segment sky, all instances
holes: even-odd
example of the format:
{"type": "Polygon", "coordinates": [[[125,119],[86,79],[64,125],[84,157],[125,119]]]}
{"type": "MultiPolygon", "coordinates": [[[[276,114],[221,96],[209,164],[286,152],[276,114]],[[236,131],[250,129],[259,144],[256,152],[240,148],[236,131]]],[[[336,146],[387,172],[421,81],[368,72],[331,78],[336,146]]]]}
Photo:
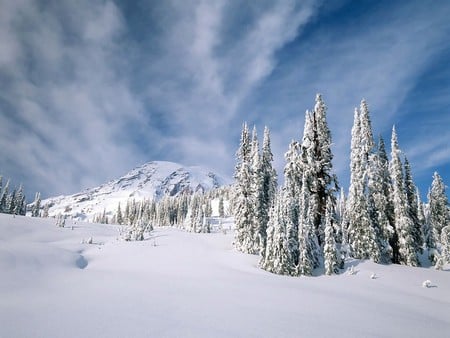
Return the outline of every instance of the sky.
{"type": "Polygon", "coordinates": [[[74,193],[119,177],[138,165],[154,160],[174,161],[186,165],[200,165],[232,177],[242,123],[256,126],[261,138],[265,124],[270,128],[275,165],[281,178],[285,153],[291,140],[302,138],[305,111],[314,107],[315,93],[321,93],[328,108],[328,120],[333,139],[334,167],[342,187],[348,187],[350,134],[354,109],[364,97],[368,103],[375,135],[382,135],[389,146],[392,126],[396,126],[401,149],[411,164],[414,178],[424,197],[431,183],[433,172],[437,170],[446,184],[450,183],[450,2],[445,0],[427,1],[314,1],[210,1],[82,0],[76,1],[0,0],[0,174],[15,185],[24,184],[28,196],[39,190],[44,197],[74,193]]]}

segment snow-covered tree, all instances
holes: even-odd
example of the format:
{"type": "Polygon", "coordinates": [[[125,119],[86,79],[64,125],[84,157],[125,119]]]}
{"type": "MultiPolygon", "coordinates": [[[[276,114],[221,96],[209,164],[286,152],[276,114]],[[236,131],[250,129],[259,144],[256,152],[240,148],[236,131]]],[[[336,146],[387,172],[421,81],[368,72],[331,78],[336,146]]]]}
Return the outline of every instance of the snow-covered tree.
{"type": "Polygon", "coordinates": [[[48,218],[49,216],[49,210],[50,206],[49,203],[46,203],[44,206],[42,216],[44,218],[48,218]]]}
{"type": "Polygon", "coordinates": [[[298,237],[298,246],[299,244],[298,254],[297,275],[311,275],[314,268],[319,267],[319,259],[320,257],[319,246],[316,235],[314,230],[313,217],[311,217],[311,213],[315,211],[315,207],[311,205],[311,196],[307,180],[308,175],[304,171],[302,178],[302,185],[299,202],[299,214],[298,237]]]}
{"type": "Polygon", "coordinates": [[[411,167],[407,158],[405,156],[404,165],[404,173],[405,175],[404,180],[404,184],[408,209],[408,213],[413,223],[413,233],[415,249],[418,252],[422,253],[422,240],[421,231],[422,225],[419,221],[417,201],[417,188],[413,180],[412,176],[411,167]]]}
{"type": "Polygon", "coordinates": [[[7,208],[7,202],[9,195],[9,179],[2,190],[1,188],[0,191],[0,212],[3,213],[8,213],[9,211],[7,208]]]}
{"type": "Polygon", "coordinates": [[[255,210],[255,195],[252,189],[254,187],[253,182],[251,151],[252,147],[247,125],[244,124],[241,136],[240,145],[237,154],[237,163],[235,171],[234,211],[235,221],[235,239],[234,244],[237,250],[246,253],[254,253],[254,238],[255,210]]]}
{"type": "Polygon", "coordinates": [[[377,249],[380,255],[379,261],[389,264],[392,260],[392,248],[389,242],[392,236],[394,229],[391,224],[390,215],[392,209],[389,190],[390,180],[388,169],[388,161],[385,153],[383,140],[380,138],[378,149],[369,156],[368,177],[368,198],[369,213],[376,240],[377,249]]]}
{"type": "Polygon", "coordinates": [[[122,213],[121,208],[120,202],[119,202],[116,215],[116,223],[120,225],[124,224],[124,221],[122,213]]]}
{"type": "Polygon", "coordinates": [[[31,214],[32,217],[39,217],[40,209],[41,199],[40,194],[38,191],[35,195],[35,197],[34,201],[32,205],[31,214]]]}
{"type": "Polygon", "coordinates": [[[220,196],[218,205],[218,209],[219,217],[223,218],[225,216],[224,205],[224,200],[223,196],[220,196]]]}
{"type": "Polygon", "coordinates": [[[394,208],[395,229],[398,236],[399,254],[399,263],[411,266],[418,266],[419,264],[414,237],[414,224],[409,214],[404,185],[403,167],[400,157],[400,149],[398,143],[398,138],[395,128],[393,126],[391,142],[391,158],[390,169],[392,184],[392,192],[394,208]]]}
{"type": "Polygon", "coordinates": [[[285,275],[291,275],[295,274],[295,264],[293,263],[288,241],[286,218],[286,212],[285,193],[281,190],[277,195],[274,205],[271,209],[267,231],[267,243],[264,255],[262,255],[260,262],[260,267],[270,272],[285,275]]]}
{"type": "Polygon", "coordinates": [[[347,201],[348,232],[350,249],[353,257],[360,259],[371,259],[377,262],[380,260],[380,250],[376,232],[374,226],[374,221],[371,216],[370,207],[368,196],[369,159],[373,154],[373,139],[367,105],[363,100],[361,106],[361,111],[355,109],[351,143],[350,176],[350,180],[349,195],[347,201]]]}
{"type": "Polygon", "coordinates": [[[326,206],[329,197],[335,205],[335,194],[338,189],[338,185],[336,176],[332,171],[332,163],[333,155],[331,149],[332,142],[331,133],[327,121],[327,108],[320,94],[317,94],[314,109],[311,113],[306,112],[305,129],[302,141],[302,150],[303,170],[307,170],[310,177],[308,179],[312,200],[309,207],[313,208],[311,215],[313,218],[314,230],[320,245],[324,243],[324,233],[326,206]]]}
{"type": "Polygon", "coordinates": [[[339,272],[339,256],[335,240],[334,229],[333,223],[335,222],[334,216],[334,212],[332,202],[330,201],[327,207],[325,221],[325,235],[324,256],[324,260],[325,272],[327,275],[336,274],[339,272]]]}
{"type": "Polygon", "coordinates": [[[269,221],[269,211],[273,203],[275,194],[276,193],[277,179],[276,172],[272,165],[273,159],[273,155],[271,150],[270,133],[269,129],[265,127],[264,132],[262,152],[260,157],[258,158],[259,164],[255,166],[254,172],[255,170],[254,178],[256,198],[256,221],[257,219],[256,228],[256,240],[259,253],[263,253],[265,251],[267,231],[267,225],[269,221]]]}
{"type": "Polygon", "coordinates": [[[435,242],[439,242],[442,229],[444,227],[450,222],[449,215],[448,203],[448,199],[445,192],[445,186],[443,181],[440,175],[436,171],[433,176],[433,179],[431,187],[428,198],[429,210],[430,213],[429,218],[430,225],[433,231],[435,242]]]}

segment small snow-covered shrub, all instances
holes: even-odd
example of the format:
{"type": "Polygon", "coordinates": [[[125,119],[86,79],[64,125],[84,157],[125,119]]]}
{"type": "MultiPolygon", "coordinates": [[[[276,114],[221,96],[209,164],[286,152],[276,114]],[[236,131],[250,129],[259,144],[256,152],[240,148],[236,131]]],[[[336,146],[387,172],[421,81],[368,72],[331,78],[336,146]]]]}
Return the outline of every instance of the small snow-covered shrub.
{"type": "Polygon", "coordinates": [[[427,288],[431,287],[431,282],[430,280],[426,280],[422,283],[422,287],[427,288]]]}

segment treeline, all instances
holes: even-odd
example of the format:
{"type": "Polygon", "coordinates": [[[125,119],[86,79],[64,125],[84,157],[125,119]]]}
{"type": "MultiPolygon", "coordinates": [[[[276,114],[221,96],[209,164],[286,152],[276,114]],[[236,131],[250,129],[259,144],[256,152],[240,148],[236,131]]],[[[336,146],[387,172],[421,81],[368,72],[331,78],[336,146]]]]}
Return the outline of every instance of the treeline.
{"type": "Polygon", "coordinates": [[[145,232],[152,230],[156,226],[172,226],[184,229],[191,232],[202,233],[207,233],[211,231],[211,226],[209,220],[213,213],[212,201],[217,201],[217,216],[222,217],[227,217],[230,213],[227,207],[231,189],[230,187],[223,187],[207,192],[185,193],[175,196],[164,196],[160,201],[150,200],[137,201],[133,199],[128,200],[125,205],[119,203],[116,211],[110,217],[105,210],[94,217],[94,222],[99,223],[109,223],[122,225],[121,235],[126,240],[143,240],[145,232]]]}
{"type": "Polygon", "coordinates": [[[16,188],[11,191],[9,185],[9,179],[3,187],[3,179],[0,175],[0,213],[3,213],[17,215],[26,215],[26,200],[22,184],[17,190],[16,188]]]}
{"type": "Polygon", "coordinates": [[[314,269],[322,266],[327,274],[339,273],[345,258],[370,259],[378,263],[393,263],[415,266],[420,266],[420,255],[426,253],[430,262],[438,268],[450,261],[450,218],[448,202],[441,177],[435,172],[426,204],[421,202],[418,190],[413,180],[409,162],[401,153],[395,128],[392,132],[390,159],[386,152],[383,139],[374,142],[368,106],[364,99],[355,111],[351,138],[350,181],[348,196],[338,186],[338,182],[332,166],[331,135],[326,118],[327,108],[321,96],[317,95],[314,110],[306,112],[302,141],[292,141],[285,155],[284,184],[275,190],[276,176],[271,164],[272,158],[267,127],[264,136],[263,149],[259,149],[256,131],[250,136],[248,128],[244,123],[238,152],[234,186],[235,246],[239,251],[261,255],[260,266],[270,272],[288,275],[311,275],[314,269]]]}

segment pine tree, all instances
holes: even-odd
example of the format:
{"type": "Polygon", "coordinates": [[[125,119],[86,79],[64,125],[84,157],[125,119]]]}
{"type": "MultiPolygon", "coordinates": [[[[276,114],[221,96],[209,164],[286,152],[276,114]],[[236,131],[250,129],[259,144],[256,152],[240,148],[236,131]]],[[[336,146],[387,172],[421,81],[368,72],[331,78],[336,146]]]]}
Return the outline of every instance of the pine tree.
{"type": "Polygon", "coordinates": [[[267,232],[267,243],[265,253],[261,258],[260,263],[261,268],[273,273],[285,275],[291,275],[295,274],[295,266],[293,263],[291,254],[288,243],[286,221],[286,210],[285,195],[283,191],[280,191],[277,195],[274,206],[271,209],[267,232]]]}
{"type": "Polygon", "coordinates": [[[39,217],[40,209],[41,199],[40,194],[38,191],[35,195],[35,197],[32,208],[31,215],[33,217],[39,217]]]}
{"type": "Polygon", "coordinates": [[[0,189],[0,213],[6,213],[8,212],[6,204],[7,204],[7,199],[9,195],[9,179],[3,189],[0,189]]]}
{"type": "Polygon", "coordinates": [[[441,231],[441,253],[440,257],[442,258],[442,264],[449,264],[450,262],[450,225],[446,225],[448,226],[443,227],[441,231]]]}
{"type": "Polygon", "coordinates": [[[319,266],[319,246],[317,241],[317,237],[315,234],[313,220],[314,219],[311,215],[315,208],[311,206],[310,191],[308,187],[307,180],[308,175],[304,171],[302,178],[302,186],[299,203],[299,210],[298,243],[299,247],[298,254],[297,275],[312,275],[313,269],[319,266]]]}
{"type": "Polygon", "coordinates": [[[350,172],[351,176],[347,209],[348,223],[349,221],[348,232],[350,249],[353,257],[360,259],[368,259],[370,258],[376,262],[380,261],[380,252],[374,227],[374,223],[371,217],[368,195],[369,159],[372,153],[373,144],[372,133],[369,120],[367,106],[364,100],[361,104],[361,112],[355,109],[354,118],[354,123],[352,128],[350,172]]]}
{"type": "Polygon", "coordinates": [[[289,211],[287,215],[288,218],[287,223],[287,233],[288,243],[294,263],[297,264],[299,252],[298,251],[298,235],[299,213],[299,201],[298,197],[301,189],[302,171],[302,165],[300,155],[300,144],[296,141],[292,140],[287,151],[284,156],[286,161],[284,169],[284,197],[289,205],[289,211]]]}
{"type": "MultiPolygon", "coordinates": [[[[386,173],[387,163],[382,158],[383,156],[378,148],[378,150],[369,156],[368,178],[368,197],[369,213],[374,231],[377,246],[376,250],[379,251],[379,262],[390,263],[392,260],[392,248],[389,243],[393,230],[389,217],[391,205],[390,201],[389,190],[390,179],[386,173]]],[[[384,152],[384,144],[382,144],[383,149],[382,152],[384,152]]],[[[379,142],[382,143],[382,138],[379,142]]]]}
{"type": "Polygon", "coordinates": [[[334,236],[334,230],[333,223],[334,223],[332,205],[331,201],[330,201],[326,211],[326,215],[325,220],[326,220],[325,231],[324,259],[325,272],[327,275],[336,274],[339,272],[339,265],[337,248],[334,236]]]}
{"type": "Polygon", "coordinates": [[[49,210],[50,206],[49,203],[47,203],[44,205],[42,217],[44,218],[48,218],[49,216],[49,210]]]}
{"type": "Polygon", "coordinates": [[[436,250],[438,248],[441,238],[442,229],[449,223],[450,219],[449,220],[448,200],[445,191],[445,186],[441,177],[436,171],[433,176],[432,184],[428,194],[428,203],[429,209],[427,238],[427,246],[429,250],[430,261],[435,262],[436,250]]]}
{"type": "Polygon", "coordinates": [[[413,230],[414,244],[416,252],[422,253],[422,247],[421,228],[422,226],[419,221],[418,211],[417,204],[417,188],[413,181],[411,169],[408,159],[405,156],[404,167],[404,173],[405,175],[404,180],[404,184],[408,209],[408,213],[413,223],[413,230]]]}
{"type": "Polygon", "coordinates": [[[237,250],[246,253],[253,253],[253,232],[255,221],[255,214],[254,209],[255,203],[254,194],[252,190],[253,186],[252,181],[252,169],[251,148],[251,144],[247,126],[245,123],[241,135],[241,140],[237,155],[237,162],[235,174],[235,184],[234,203],[235,225],[235,239],[234,244],[237,250]]]}
{"type": "Polygon", "coordinates": [[[391,144],[391,159],[390,168],[392,184],[393,188],[392,192],[394,207],[394,212],[395,226],[398,237],[399,249],[399,263],[412,266],[418,266],[419,264],[414,237],[414,224],[408,213],[408,207],[404,185],[403,167],[400,157],[400,151],[395,127],[393,126],[391,144]]]}
{"type": "Polygon", "coordinates": [[[220,196],[218,205],[218,209],[219,217],[223,218],[225,216],[224,207],[224,201],[223,196],[220,196]]]}
{"type": "Polygon", "coordinates": [[[325,216],[327,200],[329,197],[335,205],[335,194],[338,190],[338,184],[336,175],[332,173],[332,161],[333,157],[331,149],[332,142],[331,135],[326,118],[327,108],[320,94],[317,94],[315,106],[312,113],[306,114],[305,129],[302,141],[302,158],[305,160],[303,164],[310,174],[308,181],[313,202],[309,204],[314,209],[311,214],[313,218],[314,230],[320,245],[324,243],[324,236],[325,216]],[[306,129],[307,122],[311,128],[306,129]]]}
{"type": "Polygon", "coordinates": [[[120,203],[119,201],[117,212],[116,215],[116,223],[120,225],[124,224],[124,219],[123,219],[120,203]]]}
{"type": "Polygon", "coordinates": [[[434,237],[436,242],[438,242],[440,238],[441,232],[443,227],[447,225],[450,220],[449,218],[448,201],[445,191],[445,186],[441,177],[436,171],[434,174],[429,196],[430,219],[430,224],[433,230],[434,237]]]}
{"type": "Polygon", "coordinates": [[[15,215],[23,215],[23,217],[26,213],[26,206],[25,197],[22,184],[20,186],[13,198],[14,198],[14,206],[11,213],[15,215]]]}
{"type": "Polygon", "coordinates": [[[258,187],[257,191],[258,207],[256,216],[258,221],[256,230],[258,247],[260,255],[265,252],[267,227],[269,220],[269,211],[273,203],[277,184],[277,179],[276,172],[272,165],[273,159],[273,155],[271,150],[270,133],[269,129],[265,127],[264,132],[262,152],[260,160],[260,165],[258,168],[258,175],[255,180],[258,187]]]}

